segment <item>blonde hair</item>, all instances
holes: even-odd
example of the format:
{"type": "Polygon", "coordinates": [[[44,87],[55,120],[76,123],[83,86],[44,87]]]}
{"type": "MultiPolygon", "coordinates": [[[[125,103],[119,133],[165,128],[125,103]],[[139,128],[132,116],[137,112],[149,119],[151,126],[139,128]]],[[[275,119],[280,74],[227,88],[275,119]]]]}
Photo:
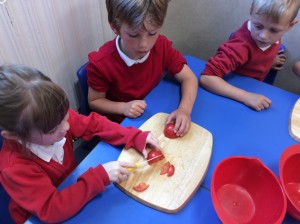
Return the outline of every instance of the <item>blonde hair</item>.
{"type": "Polygon", "coordinates": [[[260,15],[265,15],[269,18],[278,23],[280,19],[284,16],[289,15],[291,18],[291,22],[294,20],[298,13],[299,7],[299,0],[253,0],[250,10],[250,14],[254,13],[260,15]]]}
{"type": "Polygon", "coordinates": [[[48,77],[36,69],[21,65],[6,65],[4,66],[0,66],[0,128],[16,134],[24,144],[28,141],[31,129],[35,129],[45,134],[54,129],[64,118],[69,108],[69,102],[66,93],[48,77]]]}
{"type": "Polygon", "coordinates": [[[129,27],[134,28],[139,28],[144,26],[144,22],[146,18],[150,18],[151,22],[156,26],[160,28],[163,24],[167,11],[168,4],[170,0],[106,0],[106,4],[108,15],[108,20],[111,25],[119,32],[122,23],[126,23],[129,27]]]}

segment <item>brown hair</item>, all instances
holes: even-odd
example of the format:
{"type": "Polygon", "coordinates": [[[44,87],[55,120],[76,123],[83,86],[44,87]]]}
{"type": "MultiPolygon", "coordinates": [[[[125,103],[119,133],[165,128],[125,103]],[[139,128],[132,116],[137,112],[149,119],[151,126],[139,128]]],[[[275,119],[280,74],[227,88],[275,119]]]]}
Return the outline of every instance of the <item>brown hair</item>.
{"type": "Polygon", "coordinates": [[[36,69],[21,65],[6,65],[4,66],[0,66],[0,128],[14,133],[19,137],[23,144],[25,144],[30,136],[30,130],[36,129],[45,134],[47,133],[61,123],[69,108],[69,102],[66,93],[56,84],[51,81],[51,79],[36,69]]]}
{"type": "Polygon", "coordinates": [[[292,16],[291,17],[290,23],[294,20],[298,13],[299,7],[299,0],[253,0],[250,10],[250,14],[254,13],[260,15],[265,15],[273,20],[273,21],[278,22],[282,17],[283,16],[288,15],[292,16]]]}
{"type": "Polygon", "coordinates": [[[139,28],[144,26],[144,21],[148,16],[155,26],[160,27],[163,25],[164,19],[166,15],[167,11],[168,4],[170,0],[106,0],[106,4],[108,15],[108,20],[111,25],[119,31],[121,24],[124,23],[128,24],[129,27],[134,28],[139,28]]]}

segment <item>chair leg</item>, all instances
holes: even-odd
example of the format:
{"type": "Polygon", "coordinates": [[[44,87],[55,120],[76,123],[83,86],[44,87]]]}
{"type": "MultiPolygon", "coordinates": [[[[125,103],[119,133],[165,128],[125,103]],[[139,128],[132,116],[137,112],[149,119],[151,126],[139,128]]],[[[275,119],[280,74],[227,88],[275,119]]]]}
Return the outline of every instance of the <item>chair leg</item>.
{"type": "Polygon", "coordinates": [[[272,85],[273,85],[274,82],[277,75],[277,70],[275,70],[271,69],[267,75],[264,81],[264,82],[269,84],[272,85]]]}

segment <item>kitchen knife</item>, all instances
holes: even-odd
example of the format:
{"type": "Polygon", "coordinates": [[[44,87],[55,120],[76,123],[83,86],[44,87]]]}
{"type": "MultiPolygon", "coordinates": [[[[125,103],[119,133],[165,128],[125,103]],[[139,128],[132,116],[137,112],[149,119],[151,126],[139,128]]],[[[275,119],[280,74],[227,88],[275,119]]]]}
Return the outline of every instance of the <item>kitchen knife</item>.
{"type": "Polygon", "coordinates": [[[149,166],[148,162],[156,159],[164,155],[159,155],[150,159],[140,163],[141,162],[137,162],[135,163],[136,167],[134,168],[132,168],[130,167],[126,169],[132,172],[140,168],[145,166],[147,163],[149,166]]]}

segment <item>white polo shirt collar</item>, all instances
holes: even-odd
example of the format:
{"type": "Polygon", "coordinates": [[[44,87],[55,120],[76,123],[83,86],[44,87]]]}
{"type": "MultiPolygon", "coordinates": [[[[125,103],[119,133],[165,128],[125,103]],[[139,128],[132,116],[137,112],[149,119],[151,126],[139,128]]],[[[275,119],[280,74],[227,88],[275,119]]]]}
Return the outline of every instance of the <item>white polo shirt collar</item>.
{"type": "Polygon", "coordinates": [[[119,34],[116,38],[116,45],[118,52],[120,56],[126,64],[129,68],[130,67],[135,64],[142,63],[147,60],[148,57],[150,53],[150,51],[148,51],[148,52],[145,56],[140,59],[135,60],[128,57],[127,55],[122,52],[119,46],[120,35],[119,37],[119,34]]]}
{"type": "Polygon", "coordinates": [[[31,143],[29,143],[26,147],[30,149],[32,153],[39,157],[41,159],[49,163],[52,158],[54,160],[61,164],[63,163],[64,151],[63,147],[66,141],[66,138],[63,138],[61,141],[57,142],[50,146],[44,146],[31,143]]]}

